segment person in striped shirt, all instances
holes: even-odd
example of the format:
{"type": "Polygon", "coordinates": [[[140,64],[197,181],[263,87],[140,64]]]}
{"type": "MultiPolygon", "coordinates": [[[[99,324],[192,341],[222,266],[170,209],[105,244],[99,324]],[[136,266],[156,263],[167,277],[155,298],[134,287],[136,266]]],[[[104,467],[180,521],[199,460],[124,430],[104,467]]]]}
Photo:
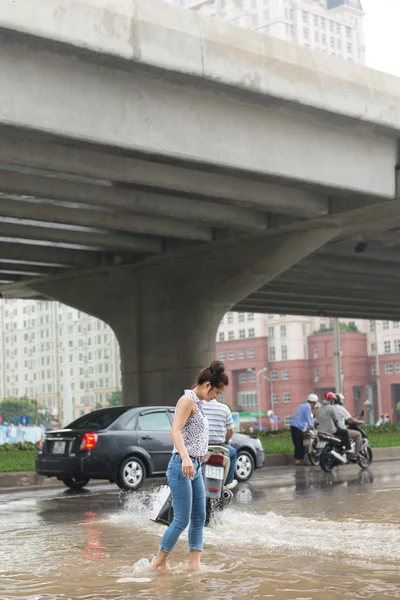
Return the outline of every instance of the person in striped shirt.
{"type": "Polygon", "coordinates": [[[226,489],[233,489],[238,483],[234,476],[237,459],[237,452],[235,448],[229,444],[234,432],[234,425],[231,413],[229,407],[215,399],[203,404],[203,409],[209,424],[209,445],[219,445],[223,446],[229,450],[230,463],[230,467],[225,484],[226,489]]]}

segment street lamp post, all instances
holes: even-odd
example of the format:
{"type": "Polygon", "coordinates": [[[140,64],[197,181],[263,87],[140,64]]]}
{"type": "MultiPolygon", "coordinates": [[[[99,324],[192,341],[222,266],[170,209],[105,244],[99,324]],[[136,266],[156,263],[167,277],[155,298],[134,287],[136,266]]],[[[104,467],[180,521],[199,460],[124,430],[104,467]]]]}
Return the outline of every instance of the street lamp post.
{"type": "MultiPolygon", "coordinates": [[[[248,368],[247,371],[256,373],[257,391],[257,395],[258,413],[259,411],[258,420],[259,429],[261,432],[261,403],[260,382],[259,378],[261,374],[265,373],[268,370],[267,367],[263,367],[258,371],[252,368],[248,368]]],[[[269,378],[268,377],[264,375],[264,379],[269,380],[269,378]]]]}

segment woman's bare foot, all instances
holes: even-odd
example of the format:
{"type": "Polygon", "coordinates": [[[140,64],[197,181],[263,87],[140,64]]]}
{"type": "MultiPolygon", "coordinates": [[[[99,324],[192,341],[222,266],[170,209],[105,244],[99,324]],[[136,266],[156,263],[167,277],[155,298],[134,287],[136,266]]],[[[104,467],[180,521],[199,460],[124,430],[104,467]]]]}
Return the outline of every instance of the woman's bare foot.
{"type": "Polygon", "coordinates": [[[151,568],[154,572],[155,571],[166,573],[170,571],[171,570],[169,566],[166,562],[162,563],[157,563],[157,560],[156,562],[152,564],[151,568]]]}
{"type": "Polygon", "coordinates": [[[198,571],[202,568],[200,562],[202,553],[199,551],[191,551],[190,554],[188,569],[192,571],[198,571]]]}
{"type": "Polygon", "coordinates": [[[167,561],[169,554],[160,550],[159,550],[157,554],[156,558],[151,567],[152,570],[162,572],[166,572],[170,571],[170,567],[167,565],[167,561]]]}

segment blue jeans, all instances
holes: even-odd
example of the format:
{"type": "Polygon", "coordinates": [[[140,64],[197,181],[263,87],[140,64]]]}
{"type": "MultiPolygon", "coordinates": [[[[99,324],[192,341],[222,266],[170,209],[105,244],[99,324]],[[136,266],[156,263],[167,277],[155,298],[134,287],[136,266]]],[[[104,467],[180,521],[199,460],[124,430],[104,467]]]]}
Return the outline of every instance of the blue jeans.
{"type": "Polygon", "coordinates": [[[168,466],[167,473],[168,483],[171,491],[174,517],[172,522],[164,534],[159,547],[161,551],[169,553],[172,551],[180,536],[190,523],[188,535],[189,547],[190,551],[203,551],[203,534],[206,515],[204,482],[202,477],[201,462],[197,459],[193,461],[195,469],[195,475],[193,479],[186,478],[182,473],[182,460],[179,454],[175,453],[171,458],[168,466]]]}
{"type": "Polygon", "coordinates": [[[232,446],[228,444],[223,444],[223,446],[229,450],[230,466],[230,467],[225,483],[228,484],[232,483],[234,479],[235,471],[237,460],[237,450],[232,446]]]}

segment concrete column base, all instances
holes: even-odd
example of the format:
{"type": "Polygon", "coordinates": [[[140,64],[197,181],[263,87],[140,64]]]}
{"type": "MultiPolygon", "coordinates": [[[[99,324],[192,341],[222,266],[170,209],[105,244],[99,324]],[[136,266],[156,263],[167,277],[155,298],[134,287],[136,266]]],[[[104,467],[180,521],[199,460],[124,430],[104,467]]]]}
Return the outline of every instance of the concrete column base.
{"type": "Polygon", "coordinates": [[[47,297],[60,301],[102,319],[112,327],[120,343],[124,402],[128,405],[173,405],[182,393],[183,388],[192,384],[197,373],[215,357],[215,335],[221,319],[238,301],[268,282],[337,235],[337,228],[325,228],[280,234],[273,230],[249,234],[199,246],[181,249],[132,265],[71,273],[33,282],[31,286],[47,297]]]}

